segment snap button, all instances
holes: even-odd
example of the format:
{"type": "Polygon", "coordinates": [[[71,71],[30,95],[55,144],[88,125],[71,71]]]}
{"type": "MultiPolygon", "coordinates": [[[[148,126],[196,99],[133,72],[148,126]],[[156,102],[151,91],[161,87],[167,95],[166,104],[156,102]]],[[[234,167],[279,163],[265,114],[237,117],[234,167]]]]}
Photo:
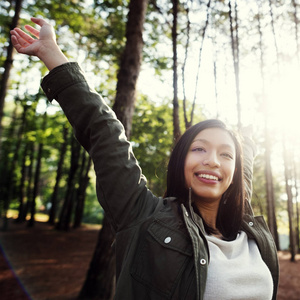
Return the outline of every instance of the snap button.
{"type": "Polygon", "coordinates": [[[205,265],[206,264],[206,260],[205,259],[201,259],[200,262],[201,265],[205,265]]]}
{"type": "Polygon", "coordinates": [[[169,243],[171,242],[171,237],[166,237],[164,241],[164,243],[168,244],[169,243]]]}
{"type": "Polygon", "coordinates": [[[255,224],[253,222],[249,222],[249,226],[251,227],[255,224]]]}

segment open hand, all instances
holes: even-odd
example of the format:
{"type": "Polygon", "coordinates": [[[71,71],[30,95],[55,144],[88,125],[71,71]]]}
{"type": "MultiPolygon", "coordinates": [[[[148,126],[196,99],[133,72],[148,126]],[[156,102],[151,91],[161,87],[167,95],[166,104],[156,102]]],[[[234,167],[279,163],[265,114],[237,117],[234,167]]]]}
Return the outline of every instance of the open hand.
{"type": "Polygon", "coordinates": [[[22,30],[17,28],[11,31],[11,36],[13,45],[18,52],[23,54],[32,55],[38,56],[49,43],[55,43],[56,45],[56,40],[54,31],[52,26],[43,19],[35,18],[30,18],[33,22],[41,26],[41,30],[40,31],[36,29],[29,25],[25,25],[25,29],[35,37],[38,39],[33,38],[22,30]]]}
{"type": "Polygon", "coordinates": [[[56,42],[56,38],[54,30],[52,26],[43,19],[33,17],[31,19],[33,22],[41,27],[40,31],[36,29],[29,25],[25,25],[25,28],[32,36],[26,33],[22,30],[18,28],[11,30],[11,37],[12,43],[16,50],[20,53],[39,57],[45,64],[48,68],[50,70],[59,65],[68,62],[67,58],[63,54],[59,48],[56,42]],[[33,38],[33,36],[37,38],[33,38]]]}

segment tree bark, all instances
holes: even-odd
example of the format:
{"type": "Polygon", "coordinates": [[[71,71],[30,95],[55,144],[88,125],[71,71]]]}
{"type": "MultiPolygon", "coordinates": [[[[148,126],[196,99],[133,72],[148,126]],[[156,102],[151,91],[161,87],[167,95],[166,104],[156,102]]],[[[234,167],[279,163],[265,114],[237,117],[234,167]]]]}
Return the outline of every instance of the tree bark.
{"type": "Polygon", "coordinates": [[[136,95],[136,85],[139,74],[142,59],[143,39],[142,35],[143,33],[143,27],[148,0],[130,0],[128,18],[126,29],[126,44],[121,60],[120,67],[117,78],[117,91],[113,109],[115,111],[117,118],[121,121],[125,128],[126,135],[129,140],[131,133],[132,119],[135,105],[136,95]]]}
{"type": "Polygon", "coordinates": [[[173,135],[174,143],[176,143],[180,137],[181,135],[180,125],[179,114],[178,90],[178,80],[177,67],[178,63],[177,52],[177,28],[178,6],[178,0],[172,0],[172,13],[173,17],[172,34],[173,59],[173,135]]]}
{"type": "Polygon", "coordinates": [[[84,210],[84,206],[85,200],[86,190],[88,186],[90,178],[89,177],[89,172],[91,167],[92,161],[90,157],[88,159],[86,163],[87,155],[85,151],[84,151],[82,155],[82,159],[81,170],[79,176],[79,186],[77,190],[77,199],[75,211],[74,221],[73,228],[77,228],[81,226],[82,219],[84,210]]]}
{"type": "Polygon", "coordinates": [[[23,222],[25,219],[26,218],[25,213],[25,191],[26,171],[26,160],[28,152],[28,148],[29,146],[28,142],[26,142],[24,150],[22,159],[21,174],[20,184],[19,191],[19,205],[17,222],[23,222]]]}
{"type": "MultiPolygon", "coordinates": [[[[28,223],[28,227],[33,227],[35,222],[36,204],[36,198],[38,194],[39,189],[40,173],[41,168],[42,156],[44,146],[44,142],[42,137],[38,147],[37,161],[34,179],[34,185],[32,197],[31,206],[31,210],[30,211],[31,215],[30,219],[28,223]]],[[[44,132],[46,127],[47,117],[47,112],[45,112],[43,118],[42,131],[44,132]]]]}
{"type": "Polygon", "coordinates": [[[288,158],[288,152],[287,154],[286,144],[284,136],[283,137],[283,157],[284,161],[285,179],[286,186],[287,202],[287,207],[289,223],[289,237],[290,245],[291,261],[295,263],[296,247],[295,237],[294,222],[293,201],[292,188],[291,184],[292,180],[292,178],[290,170],[291,166],[290,162],[288,158]]]}
{"type": "MultiPolygon", "coordinates": [[[[12,66],[13,60],[13,46],[11,41],[10,39],[9,44],[7,50],[7,54],[6,59],[4,63],[4,72],[1,78],[0,87],[0,139],[2,135],[2,122],[4,106],[7,89],[10,71],[12,66]]],[[[12,20],[12,22],[10,26],[10,30],[16,27],[18,23],[23,0],[15,0],[15,14],[12,20]]]]}
{"type": "Polygon", "coordinates": [[[62,209],[60,214],[59,221],[56,226],[56,229],[61,230],[68,230],[70,226],[71,217],[73,205],[73,200],[75,189],[75,184],[76,174],[79,166],[79,162],[81,146],[77,141],[73,135],[71,145],[71,165],[69,170],[67,186],[67,189],[62,209]]]}
{"type": "Polygon", "coordinates": [[[236,0],[235,3],[235,27],[234,29],[233,22],[233,14],[232,10],[231,1],[228,2],[229,10],[230,29],[231,37],[231,43],[233,59],[234,70],[236,86],[237,109],[238,123],[237,122],[238,127],[239,131],[240,130],[242,126],[241,117],[241,108],[239,78],[239,47],[238,25],[237,6],[236,0]]]}
{"type": "Polygon", "coordinates": [[[63,142],[61,146],[60,152],[60,156],[57,168],[55,185],[53,191],[51,198],[51,206],[49,214],[49,218],[48,223],[54,225],[56,217],[57,205],[57,196],[59,188],[60,180],[63,174],[63,165],[67,148],[68,142],[68,127],[64,125],[63,130],[63,142]]]}
{"type": "MultiPolygon", "coordinates": [[[[136,85],[140,70],[142,58],[143,41],[142,36],[143,32],[143,28],[148,0],[131,0],[129,4],[129,9],[128,18],[126,26],[126,37],[127,39],[123,55],[122,56],[118,75],[117,92],[115,102],[113,108],[118,118],[123,124],[128,139],[130,139],[132,119],[134,109],[136,94],[136,85]]],[[[112,232],[111,227],[104,215],[103,226],[99,235],[97,244],[85,282],[77,299],[90,299],[105,300],[113,298],[115,291],[115,254],[111,247],[114,236],[112,232]]]]}
{"type": "Polygon", "coordinates": [[[262,33],[261,24],[261,11],[261,0],[258,3],[258,13],[257,17],[258,23],[259,41],[260,51],[260,70],[262,82],[262,103],[263,109],[265,113],[264,135],[265,141],[265,167],[266,189],[267,212],[268,220],[268,225],[275,242],[276,246],[278,250],[280,249],[278,233],[277,228],[276,214],[275,201],[274,188],[272,171],[271,162],[271,144],[268,129],[268,120],[267,116],[268,108],[268,101],[265,96],[265,90],[264,57],[262,33]]]}

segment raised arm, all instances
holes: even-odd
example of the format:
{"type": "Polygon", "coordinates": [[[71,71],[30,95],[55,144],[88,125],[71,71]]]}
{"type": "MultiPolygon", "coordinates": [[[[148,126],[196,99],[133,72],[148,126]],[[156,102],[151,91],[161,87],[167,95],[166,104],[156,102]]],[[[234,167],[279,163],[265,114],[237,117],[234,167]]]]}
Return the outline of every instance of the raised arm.
{"type": "Polygon", "coordinates": [[[31,37],[18,28],[11,31],[13,43],[18,52],[39,57],[51,71],[42,81],[42,87],[49,100],[57,100],[74,129],[77,139],[92,157],[97,178],[97,196],[115,230],[119,231],[148,217],[154,210],[159,208],[160,201],[146,188],[146,181],[133,154],[131,144],[127,141],[124,129],[112,110],[108,107],[99,94],[90,88],[81,69],[77,63],[70,63],[61,51],[56,43],[55,36],[52,26],[43,20],[32,18],[33,22],[41,26],[41,32],[29,26],[24,27],[37,39],[31,37]]]}

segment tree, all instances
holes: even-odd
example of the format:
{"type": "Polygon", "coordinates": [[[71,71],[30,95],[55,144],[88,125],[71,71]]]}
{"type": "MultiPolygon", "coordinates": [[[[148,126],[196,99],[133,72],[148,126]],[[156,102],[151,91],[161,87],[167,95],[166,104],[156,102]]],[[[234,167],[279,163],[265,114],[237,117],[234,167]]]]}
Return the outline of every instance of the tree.
{"type": "Polygon", "coordinates": [[[75,184],[79,167],[79,162],[81,149],[81,145],[78,142],[74,136],[72,136],[71,141],[71,162],[68,176],[67,185],[67,189],[65,194],[63,206],[60,215],[59,220],[56,226],[56,229],[61,230],[68,230],[70,226],[71,219],[73,206],[74,204],[75,184]]]}
{"type": "Polygon", "coordinates": [[[236,90],[237,105],[238,125],[238,129],[241,129],[242,125],[241,120],[241,111],[240,90],[240,86],[239,82],[240,78],[239,65],[240,65],[239,58],[239,46],[238,25],[238,16],[237,5],[236,0],[234,7],[235,17],[234,19],[233,17],[233,12],[231,2],[231,0],[229,0],[228,4],[229,8],[230,31],[231,39],[231,44],[233,60],[235,78],[236,90]],[[235,28],[233,25],[233,18],[235,23],[235,28]]]}
{"type": "MultiPolygon", "coordinates": [[[[5,98],[7,90],[9,77],[10,72],[13,60],[13,46],[11,42],[10,40],[8,45],[6,59],[4,65],[4,72],[1,78],[0,87],[0,137],[1,139],[2,131],[2,121],[3,113],[5,98]]],[[[15,12],[14,16],[10,25],[10,29],[12,29],[16,27],[18,23],[23,0],[15,0],[15,7],[14,12],[15,12]]]]}
{"type": "Polygon", "coordinates": [[[45,139],[44,134],[46,127],[47,117],[47,113],[46,110],[43,116],[43,120],[40,132],[38,148],[36,162],[36,166],[34,178],[34,185],[31,202],[31,212],[30,210],[31,215],[28,224],[29,227],[33,227],[35,222],[36,204],[36,199],[38,195],[40,177],[41,167],[42,157],[43,159],[44,139],[45,139]]]}
{"type": "Polygon", "coordinates": [[[63,128],[63,140],[61,146],[59,155],[59,159],[57,167],[55,185],[52,193],[51,200],[51,206],[49,214],[49,218],[48,222],[53,225],[54,225],[56,216],[57,208],[57,198],[60,181],[63,174],[63,167],[65,156],[67,149],[68,140],[68,135],[69,129],[68,131],[68,126],[64,125],[63,128]]]}
{"type": "MultiPolygon", "coordinates": [[[[143,40],[142,35],[145,16],[148,0],[131,0],[129,4],[128,20],[126,26],[126,45],[121,60],[118,76],[117,92],[113,108],[117,116],[123,123],[128,140],[130,138],[132,118],[133,114],[136,94],[136,84],[139,74],[142,57],[143,40]]],[[[115,257],[112,253],[111,247],[114,236],[111,230],[110,225],[104,216],[103,226],[99,235],[95,251],[88,272],[86,279],[78,298],[81,299],[112,299],[114,294],[115,268],[115,257]],[[111,270],[108,274],[106,270],[111,270]]]]}
{"type": "Polygon", "coordinates": [[[295,263],[296,247],[295,235],[294,224],[294,215],[293,202],[292,187],[292,183],[291,164],[289,158],[288,150],[287,149],[285,140],[285,136],[283,136],[283,154],[284,164],[285,182],[286,186],[287,202],[287,207],[289,223],[289,237],[290,245],[291,261],[295,263]]]}
{"type": "Polygon", "coordinates": [[[177,28],[178,6],[178,0],[172,0],[172,13],[173,17],[172,32],[172,38],[173,60],[173,139],[175,144],[177,142],[181,135],[179,116],[179,112],[178,91],[178,82],[177,67],[178,63],[177,58],[177,28]]]}
{"type": "MultiPolygon", "coordinates": [[[[269,132],[268,107],[268,100],[266,96],[265,89],[265,78],[264,69],[265,65],[264,56],[263,46],[261,25],[260,20],[260,9],[257,16],[258,24],[259,39],[260,59],[260,73],[262,81],[262,101],[266,102],[261,104],[263,108],[265,117],[264,130],[264,137],[265,141],[264,146],[265,151],[264,155],[265,159],[265,168],[266,188],[267,210],[268,224],[278,250],[280,248],[279,241],[277,226],[275,204],[275,198],[273,178],[272,172],[271,157],[271,144],[269,132]]],[[[259,2],[259,8],[261,8],[261,2],[259,2]]]]}

